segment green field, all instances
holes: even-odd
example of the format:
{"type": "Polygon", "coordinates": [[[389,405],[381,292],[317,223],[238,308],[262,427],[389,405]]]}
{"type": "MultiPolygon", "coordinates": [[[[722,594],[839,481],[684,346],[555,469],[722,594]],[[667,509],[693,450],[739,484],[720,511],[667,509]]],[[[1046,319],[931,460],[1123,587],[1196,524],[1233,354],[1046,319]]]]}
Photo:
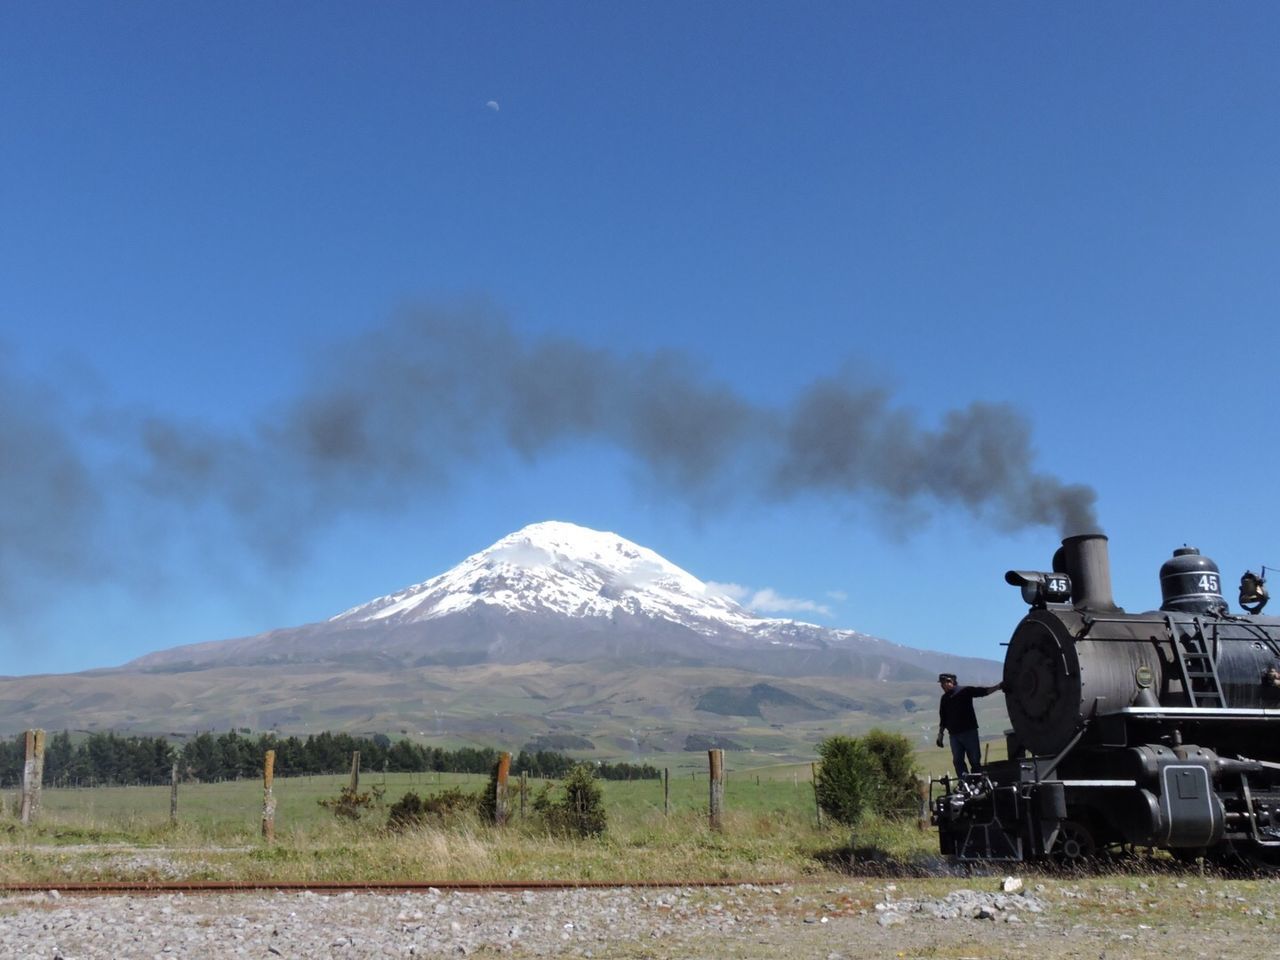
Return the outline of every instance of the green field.
{"type": "MultiPolygon", "coordinates": [[[[377,803],[354,822],[340,819],[318,801],[337,798],[348,775],[277,777],[274,783],[275,841],[262,838],[263,785],[260,779],[178,785],[177,823],[170,822],[170,786],[45,788],[37,823],[25,828],[17,822],[17,792],[9,791],[0,807],[0,882],[113,879],[144,880],[526,880],[790,880],[826,875],[855,848],[895,859],[915,860],[936,854],[936,834],[915,825],[874,822],[860,826],[855,836],[848,828],[818,821],[809,762],[760,763],[761,756],[726,753],[723,830],[713,833],[708,824],[709,787],[706,752],[683,752],[648,756],[647,762],[670,771],[668,807],[661,780],[600,781],[609,826],[603,838],[577,839],[554,835],[533,812],[533,797],[556,781],[529,780],[522,813],[517,777],[512,779],[510,823],[499,829],[465,813],[401,835],[386,830],[388,808],[411,790],[424,797],[451,789],[479,794],[489,777],[477,774],[361,772],[360,790],[377,794],[377,803]]],[[[925,776],[947,773],[951,755],[930,745],[917,753],[918,768],[925,776]]],[[[991,738],[987,746],[991,760],[1003,755],[1003,738],[991,738]]]]}
{"type": "MultiPolygon", "coordinates": [[[[336,796],[348,779],[342,775],[276,779],[276,840],[268,844],[260,835],[263,793],[261,781],[180,785],[177,825],[169,823],[169,787],[45,789],[38,823],[25,829],[16,822],[11,795],[0,823],[0,882],[112,879],[323,880],[642,880],[797,879],[824,874],[850,845],[850,830],[817,821],[809,764],[731,771],[726,778],[723,830],[712,832],[707,817],[709,786],[705,772],[671,775],[669,813],[664,812],[661,781],[601,781],[609,825],[604,837],[583,839],[553,835],[533,814],[530,802],[522,819],[517,793],[513,798],[511,823],[499,829],[466,814],[442,824],[398,834],[386,831],[386,807],[411,789],[423,796],[453,787],[477,793],[488,779],[477,774],[364,774],[360,790],[380,789],[382,802],[356,822],[341,821],[316,801],[336,796]]],[[[936,837],[911,825],[874,824],[859,830],[858,845],[880,846],[900,857],[933,853],[936,837]]],[[[530,781],[530,796],[544,785],[530,781]]]]}
{"type": "MultiPolygon", "coordinates": [[[[40,821],[48,828],[74,832],[93,830],[123,835],[162,828],[169,822],[171,792],[167,786],[44,789],[40,821]]],[[[259,831],[264,787],[256,779],[207,784],[180,784],[178,792],[178,822],[215,835],[231,837],[259,831]]],[[[791,764],[726,774],[726,807],[753,814],[775,813],[801,819],[816,817],[809,765],[791,764]]],[[[276,778],[273,789],[278,830],[308,833],[325,829],[335,817],[317,801],[335,797],[349,779],[346,775],[276,778]]],[[[361,777],[360,790],[381,793],[383,809],[411,790],[423,796],[453,787],[472,793],[481,790],[489,778],[478,774],[365,772],[361,777]]],[[[664,813],[664,792],[661,780],[600,781],[611,825],[664,813]]],[[[706,773],[671,773],[669,802],[673,816],[706,812],[710,787],[706,773]]],[[[532,797],[548,781],[528,780],[529,809],[532,797]]],[[[519,814],[517,778],[513,778],[513,813],[519,814]]],[[[385,809],[365,815],[367,822],[385,818],[385,809]]]]}

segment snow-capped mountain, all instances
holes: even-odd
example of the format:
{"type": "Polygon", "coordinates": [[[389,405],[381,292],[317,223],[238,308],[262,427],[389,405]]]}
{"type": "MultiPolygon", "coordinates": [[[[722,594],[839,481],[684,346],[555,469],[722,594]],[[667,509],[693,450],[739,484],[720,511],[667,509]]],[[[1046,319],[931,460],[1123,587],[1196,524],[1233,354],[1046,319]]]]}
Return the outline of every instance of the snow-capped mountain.
{"type": "Polygon", "coordinates": [[[760,617],[658,554],[621,537],[550,521],[525,527],[430,580],[357,606],[322,622],[156,652],[115,669],[42,677],[0,678],[0,726],[166,731],[243,727],[293,732],[322,730],[379,731],[518,746],[531,738],[573,735],[632,757],[650,751],[703,750],[708,740],[802,759],[811,754],[813,740],[832,729],[858,730],[886,724],[932,737],[929,714],[917,712],[936,694],[935,673],[952,670],[972,683],[992,683],[1000,676],[1000,663],[908,648],[849,630],[835,630],[796,621],[760,617]]]}
{"type": "Polygon", "coordinates": [[[723,630],[750,631],[770,622],[749,613],[742,606],[654,552],[616,535],[563,522],[549,521],[530,525],[504,538],[435,578],[358,606],[330,619],[333,624],[384,622],[398,624],[423,622],[481,606],[512,612],[606,619],[619,615],[648,617],[682,624],[711,636],[723,630]]]}
{"type": "Polygon", "coordinates": [[[616,535],[555,521],[533,524],[507,536],[437,577],[357,606],[320,623],[238,639],[191,645],[145,656],[130,665],[146,669],[199,669],[207,666],[321,662],[412,666],[616,661],[641,666],[726,666],[778,676],[853,676],[878,679],[921,679],[938,670],[968,667],[967,676],[991,673],[991,663],[914,650],[849,630],[836,630],[792,620],[760,617],[655,552],[616,535]]]}

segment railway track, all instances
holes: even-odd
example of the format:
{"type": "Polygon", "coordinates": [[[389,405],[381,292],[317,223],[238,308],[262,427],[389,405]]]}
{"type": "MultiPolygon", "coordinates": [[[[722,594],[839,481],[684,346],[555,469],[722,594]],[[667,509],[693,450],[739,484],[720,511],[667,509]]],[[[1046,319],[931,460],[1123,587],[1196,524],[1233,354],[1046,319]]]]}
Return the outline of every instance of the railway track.
{"type": "Polygon", "coordinates": [[[433,890],[445,892],[473,892],[477,893],[579,889],[664,888],[706,888],[748,885],[767,887],[781,885],[778,880],[738,880],[686,881],[638,881],[624,882],[602,881],[387,881],[347,882],[325,881],[312,882],[290,881],[107,881],[52,883],[0,883],[0,894],[50,893],[86,895],[128,894],[132,895],[187,894],[218,894],[260,892],[306,892],[332,894],[351,892],[380,893],[402,893],[433,890]]]}

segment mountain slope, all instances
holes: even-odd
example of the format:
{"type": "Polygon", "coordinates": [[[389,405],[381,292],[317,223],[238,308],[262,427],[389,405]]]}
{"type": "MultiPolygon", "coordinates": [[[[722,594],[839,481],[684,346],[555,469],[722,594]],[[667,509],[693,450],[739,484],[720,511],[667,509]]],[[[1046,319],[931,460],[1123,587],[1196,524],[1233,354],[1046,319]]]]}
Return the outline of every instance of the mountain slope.
{"type": "MultiPolygon", "coordinates": [[[[516,532],[437,577],[344,611],[327,621],[153,653],[117,669],[58,676],[0,678],[0,731],[33,728],[181,733],[235,727],[293,733],[339,730],[404,734],[439,745],[482,744],[516,747],[544,736],[589,738],[605,757],[677,750],[708,737],[726,738],[769,757],[809,757],[814,743],[832,732],[856,732],[875,726],[905,731],[927,746],[936,722],[936,672],[950,670],[973,682],[991,683],[1001,675],[999,663],[906,648],[861,633],[757,616],[657,554],[617,536],[562,523],[541,523],[516,532]]],[[[1000,730],[1004,705],[989,697],[979,710],[988,729],[1000,730]]]]}
{"type": "Polygon", "coordinates": [[[325,662],[350,665],[451,666],[484,663],[613,661],[644,666],[728,666],[778,676],[832,675],[920,681],[942,670],[986,677],[995,673],[992,663],[918,651],[849,630],[835,630],[797,621],[760,617],[651,550],[620,537],[561,522],[546,522],[524,527],[434,578],[357,606],[320,623],[238,639],[185,646],[141,657],[128,666],[151,671],[203,669],[213,666],[325,662]]]}

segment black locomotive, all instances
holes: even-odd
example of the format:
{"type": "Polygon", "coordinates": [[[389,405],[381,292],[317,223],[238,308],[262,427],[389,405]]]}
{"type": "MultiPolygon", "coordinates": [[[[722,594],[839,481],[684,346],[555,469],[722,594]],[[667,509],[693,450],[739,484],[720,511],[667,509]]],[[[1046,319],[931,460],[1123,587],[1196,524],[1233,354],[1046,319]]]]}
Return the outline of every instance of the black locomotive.
{"type": "Polygon", "coordinates": [[[1249,572],[1242,578],[1240,603],[1249,613],[1232,614],[1223,598],[1218,567],[1192,547],[1179,548],[1161,569],[1163,604],[1157,612],[1127,613],[1113,603],[1106,536],[1068,537],[1054,556],[1052,572],[1008,571],[1005,581],[1020,588],[1031,609],[1014,630],[1004,662],[1003,687],[1012,728],[1007,734],[1008,759],[990,763],[979,772],[941,780],[943,794],[931,803],[943,853],[963,861],[1089,858],[1104,849],[1162,848],[1176,855],[1280,867],[1280,618],[1258,616],[1267,599],[1263,579],[1249,572]]]}

